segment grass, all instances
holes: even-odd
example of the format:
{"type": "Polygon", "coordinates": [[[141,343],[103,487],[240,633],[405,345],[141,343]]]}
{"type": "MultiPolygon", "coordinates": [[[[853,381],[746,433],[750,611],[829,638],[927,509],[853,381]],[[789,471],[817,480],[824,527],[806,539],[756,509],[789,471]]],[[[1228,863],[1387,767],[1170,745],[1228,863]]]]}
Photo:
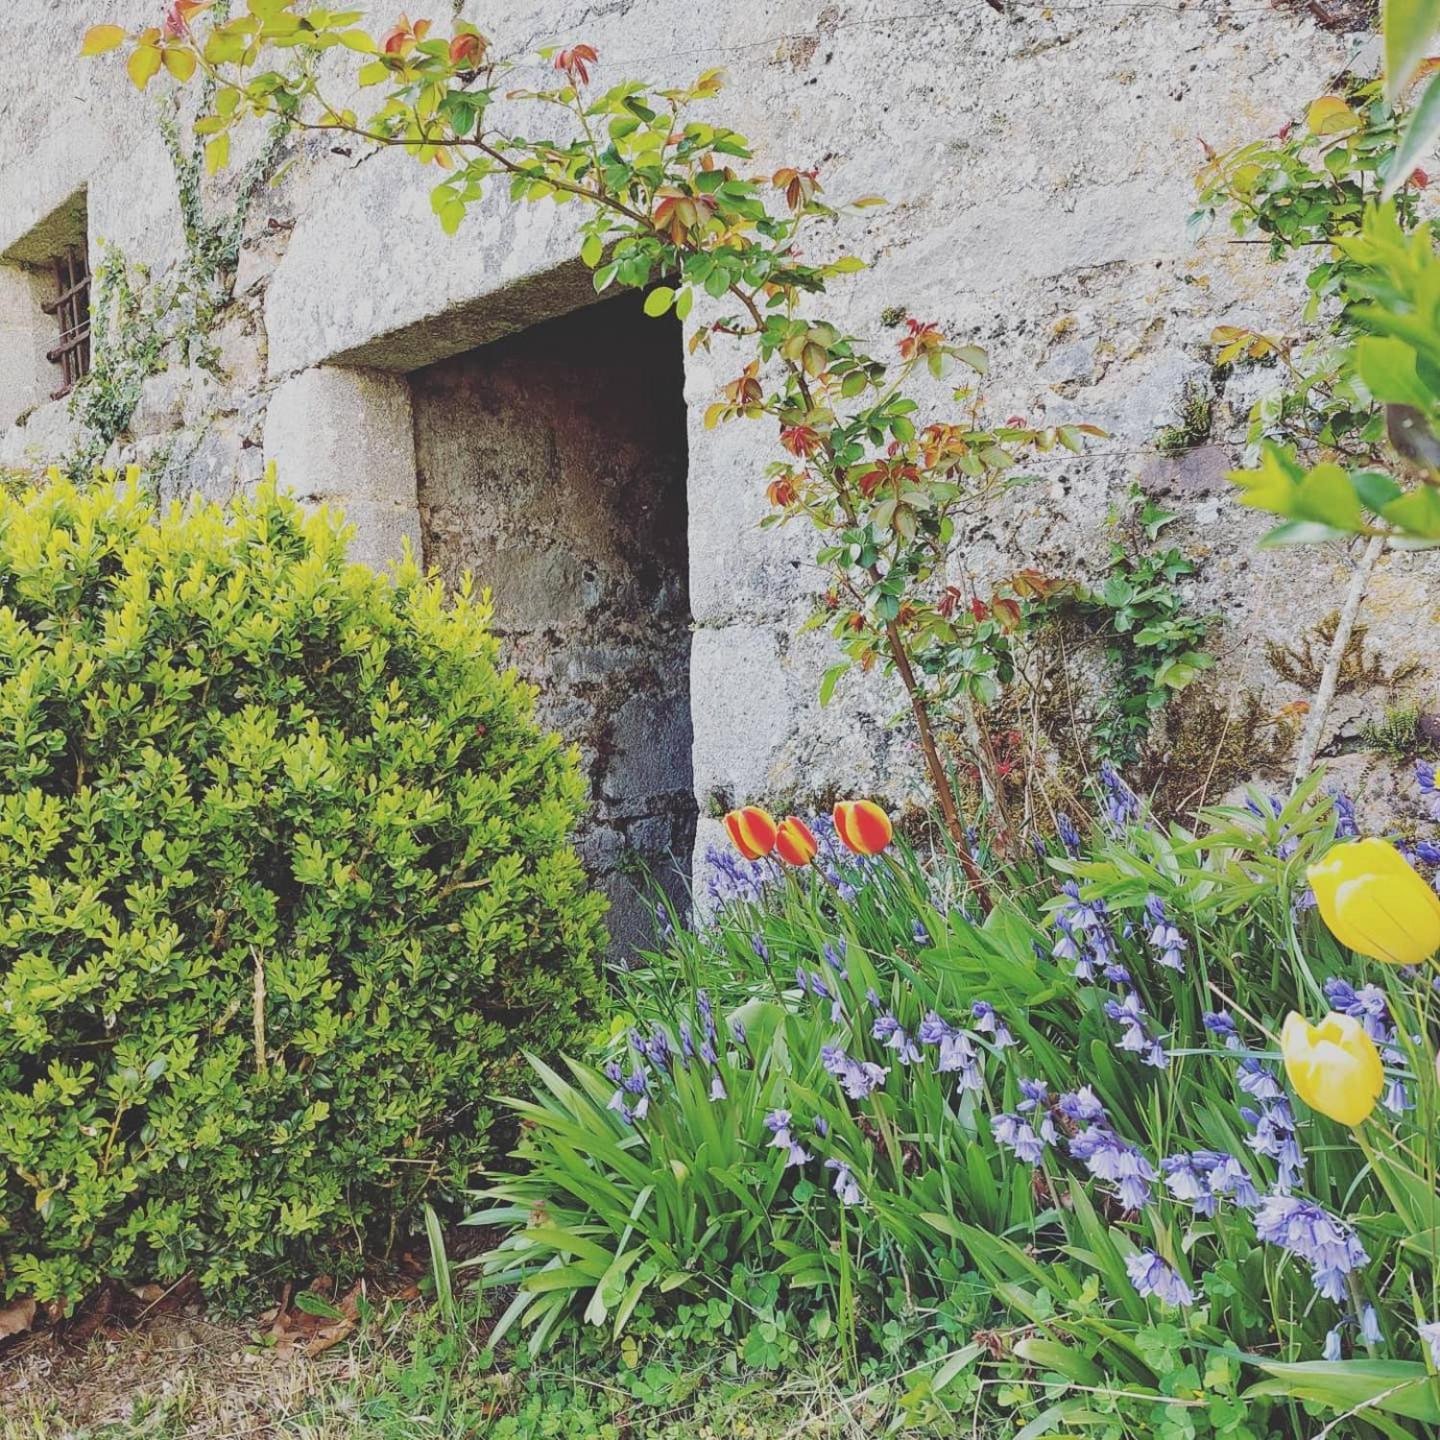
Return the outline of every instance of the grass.
{"type": "MultiPolygon", "coordinates": [[[[602,1359],[587,1347],[555,1347],[542,1365],[527,1363],[523,1348],[498,1367],[484,1345],[487,1323],[479,1303],[461,1296],[452,1327],[437,1306],[392,1304],[344,1345],[316,1359],[280,1354],[262,1342],[258,1325],[194,1313],[160,1317],[131,1330],[72,1347],[44,1333],[0,1356],[0,1440],[433,1440],[720,1440],[857,1440],[880,1433],[934,1435],[935,1430],[907,1430],[897,1406],[903,1382],[846,1394],[832,1365],[821,1356],[781,1375],[743,1370],[723,1347],[693,1351],[678,1361],[662,1339],[623,1347],[602,1359]]],[[[975,1436],[991,1433],[966,1427],[952,1433],[975,1436]]]]}

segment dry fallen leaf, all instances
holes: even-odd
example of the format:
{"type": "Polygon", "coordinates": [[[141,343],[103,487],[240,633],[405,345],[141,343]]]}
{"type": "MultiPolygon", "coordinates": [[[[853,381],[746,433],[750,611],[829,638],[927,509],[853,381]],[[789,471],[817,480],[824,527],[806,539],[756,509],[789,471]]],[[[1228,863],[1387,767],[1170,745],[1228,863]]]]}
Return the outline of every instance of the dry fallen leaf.
{"type": "Polygon", "coordinates": [[[0,1309],[0,1338],[5,1338],[26,1332],[32,1327],[37,1308],[34,1298],[25,1298],[0,1309]]]}

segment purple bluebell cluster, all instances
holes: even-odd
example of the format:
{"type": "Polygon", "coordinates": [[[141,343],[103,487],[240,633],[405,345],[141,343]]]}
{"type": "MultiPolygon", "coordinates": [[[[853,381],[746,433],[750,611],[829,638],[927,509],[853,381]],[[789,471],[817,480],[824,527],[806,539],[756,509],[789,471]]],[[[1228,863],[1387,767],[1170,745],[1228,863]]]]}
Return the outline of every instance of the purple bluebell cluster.
{"type": "Polygon", "coordinates": [[[1146,914],[1149,927],[1146,939],[1158,963],[1180,974],[1184,973],[1183,953],[1186,947],[1186,942],[1169,917],[1163,899],[1151,893],[1146,900],[1146,914]]]}
{"type": "Polygon", "coordinates": [[[1104,900],[1085,901],[1076,882],[1070,879],[1062,887],[1063,900],[1054,915],[1054,922],[1061,935],[1051,950],[1052,958],[1071,964],[1073,976],[1085,982],[1093,982],[1097,973],[1114,959],[1117,946],[1104,900]]]}
{"type": "Polygon", "coordinates": [[[998,1143],[1014,1152],[1023,1163],[1037,1165],[1043,1157],[1045,1148],[1058,1143],[1058,1134],[1049,1109],[1049,1089],[1044,1081],[1021,1078],[1018,1082],[1021,1098],[1014,1112],[1002,1112],[994,1115],[991,1122],[992,1134],[998,1143]]]}
{"type": "Polygon", "coordinates": [[[1421,760],[1416,762],[1415,771],[1417,785],[1421,793],[1423,803],[1431,819],[1440,824],[1440,789],[1437,785],[1436,765],[1432,762],[1421,760]]]}
{"type": "Polygon", "coordinates": [[[921,1058],[920,1051],[912,1039],[892,1014],[883,1011],[874,1018],[871,1032],[872,1038],[894,1051],[899,1064],[907,1066],[919,1062],[921,1058]]]}
{"type": "Polygon", "coordinates": [[[1368,1254],[1351,1228],[1314,1202],[1293,1196],[1273,1194],[1264,1199],[1255,1214],[1256,1233],[1261,1240],[1280,1247],[1310,1265],[1316,1290],[1328,1299],[1338,1302],[1346,1297],[1348,1275],[1368,1262],[1368,1254]]]}
{"type": "Polygon", "coordinates": [[[969,1032],[949,1025],[937,1012],[929,1011],[917,1029],[917,1038],[923,1044],[937,1047],[935,1066],[936,1072],[957,1074],[959,1088],[979,1091],[983,1088],[983,1078],[974,1039],[969,1032]]]}
{"type": "Polygon", "coordinates": [[[1101,763],[1099,775],[1102,795],[1107,817],[1114,827],[1122,828],[1138,819],[1141,811],[1139,799],[1126,783],[1112,763],[1107,760],[1101,763]]]}
{"type": "Polygon", "coordinates": [[[731,848],[709,847],[706,852],[706,889],[711,908],[718,911],[736,903],[756,903],[763,897],[769,884],[778,876],[775,868],[765,860],[748,861],[731,848]]]}
{"type": "Polygon", "coordinates": [[[1169,1063],[1167,1053],[1156,1032],[1155,1024],[1144,1010],[1139,993],[1131,988],[1120,1001],[1108,1000],[1104,1005],[1106,1016],[1121,1026],[1121,1037],[1117,1043],[1119,1050],[1137,1054],[1145,1064],[1162,1069],[1169,1063]]]}
{"type": "Polygon", "coordinates": [[[780,1149],[786,1153],[784,1168],[802,1166],[814,1158],[802,1145],[793,1138],[791,1111],[784,1109],[775,1109],[765,1117],[764,1124],[772,1133],[771,1148],[780,1149]]]}
{"type": "Polygon", "coordinates": [[[1222,1038],[1227,1049],[1243,1049],[1233,1017],[1224,1012],[1205,1012],[1202,1018],[1204,1027],[1210,1033],[1222,1038]]]}
{"type": "Polygon", "coordinates": [[[846,1095],[853,1100],[864,1099],[885,1083],[890,1070],[870,1062],[853,1060],[842,1047],[831,1045],[822,1047],[821,1052],[822,1065],[826,1072],[839,1080],[846,1095]]]}
{"type": "Polygon", "coordinates": [[[978,1000],[972,1003],[971,1012],[976,1031],[990,1037],[994,1046],[1002,1050],[1016,1043],[1011,1033],[997,1013],[993,1005],[983,1000],[978,1000]]]}
{"type": "Polygon", "coordinates": [[[1334,812],[1337,838],[1343,840],[1356,838],[1359,832],[1354,803],[1343,791],[1331,791],[1331,795],[1334,812]]]}
{"type": "Polygon", "coordinates": [[[1139,1250],[1128,1257],[1125,1262],[1128,1275],[1138,1294],[1145,1298],[1155,1298],[1169,1305],[1178,1307],[1191,1305],[1194,1300],[1193,1292],[1177,1271],[1152,1250],[1139,1250]]]}
{"type": "Polygon", "coordinates": [[[1223,1151],[1199,1150],[1161,1158],[1160,1168],[1165,1187],[1175,1199],[1191,1204],[1198,1216],[1207,1217],[1216,1215],[1221,1199],[1230,1199],[1239,1208],[1252,1210],[1260,1204],[1261,1196],[1248,1170],[1236,1156],[1223,1151]]]}
{"type": "Polygon", "coordinates": [[[1068,1141],[1070,1154],[1082,1162],[1094,1177],[1111,1183],[1122,1207],[1129,1211],[1140,1211],[1153,1199],[1152,1183],[1158,1178],[1155,1168],[1141,1150],[1116,1134],[1106,1122],[1097,1121],[1088,1125],[1068,1141]]]}
{"type": "Polygon", "coordinates": [[[1056,816],[1057,833],[1067,853],[1073,858],[1079,855],[1082,845],[1082,838],[1079,831],[1069,816],[1063,812],[1056,816]]]}

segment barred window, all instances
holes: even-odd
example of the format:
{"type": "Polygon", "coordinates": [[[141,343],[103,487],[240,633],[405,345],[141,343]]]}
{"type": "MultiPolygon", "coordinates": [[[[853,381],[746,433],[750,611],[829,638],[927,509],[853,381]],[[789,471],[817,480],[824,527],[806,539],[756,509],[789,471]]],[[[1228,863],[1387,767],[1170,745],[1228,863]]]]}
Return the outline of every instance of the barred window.
{"type": "Polygon", "coordinates": [[[84,247],[71,247],[55,258],[56,298],[42,305],[45,313],[58,317],[59,342],[47,352],[47,359],[61,369],[61,384],[52,393],[51,399],[61,399],[89,371],[91,351],[90,273],[84,247]]]}

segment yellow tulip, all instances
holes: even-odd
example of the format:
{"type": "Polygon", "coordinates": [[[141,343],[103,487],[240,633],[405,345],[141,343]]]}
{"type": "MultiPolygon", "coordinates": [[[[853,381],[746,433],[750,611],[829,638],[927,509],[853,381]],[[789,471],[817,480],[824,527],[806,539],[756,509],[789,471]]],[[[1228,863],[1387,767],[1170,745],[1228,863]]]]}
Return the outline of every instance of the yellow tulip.
{"type": "Polygon", "coordinates": [[[1373,837],[1335,845],[1320,862],[1308,868],[1307,874],[1325,924],[1342,944],[1365,956],[1394,964],[1420,964],[1440,949],[1440,897],[1391,844],[1373,837]]]}
{"type": "Polygon", "coordinates": [[[1286,1073],[1295,1092],[1313,1109],[1345,1125],[1355,1127],[1369,1116],[1384,1087],[1383,1067],[1375,1045],[1356,1018],[1331,1012],[1315,1027],[1296,1012],[1289,1013],[1282,1029],[1281,1046],[1286,1073]]]}

